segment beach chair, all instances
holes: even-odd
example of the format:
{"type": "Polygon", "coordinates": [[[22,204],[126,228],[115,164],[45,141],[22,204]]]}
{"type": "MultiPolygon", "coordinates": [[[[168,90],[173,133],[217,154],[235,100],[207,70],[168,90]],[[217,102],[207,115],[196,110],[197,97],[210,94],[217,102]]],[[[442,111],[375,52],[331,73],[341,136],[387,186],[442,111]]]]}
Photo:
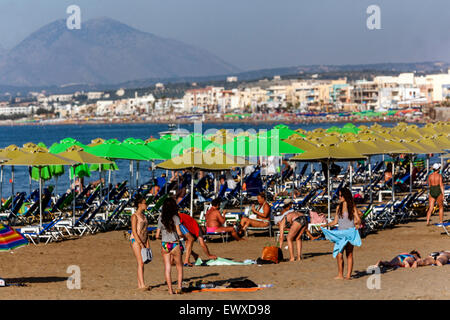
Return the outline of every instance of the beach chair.
{"type": "Polygon", "coordinates": [[[444,231],[447,235],[448,236],[450,236],[450,222],[445,222],[442,224],[435,224],[435,226],[442,227],[444,231]]]}
{"type": "MultiPolygon", "coordinates": [[[[218,237],[221,238],[223,243],[229,242],[228,241],[228,239],[231,234],[230,232],[206,232],[204,236],[205,241],[209,241],[213,239],[218,237]]],[[[206,229],[206,220],[205,215],[206,217],[206,212],[210,209],[211,205],[212,204],[205,204],[204,209],[201,211],[200,216],[198,221],[199,226],[204,226],[206,229]]]]}
{"type": "Polygon", "coordinates": [[[269,237],[272,237],[274,222],[274,217],[273,210],[271,210],[269,221],[269,223],[267,227],[253,227],[249,226],[246,231],[246,236],[250,235],[249,234],[249,231],[254,232],[262,232],[266,233],[266,231],[269,235],[269,237]]]}
{"type": "Polygon", "coordinates": [[[13,198],[12,203],[10,209],[2,213],[0,213],[0,220],[7,220],[10,225],[14,225],[20,220],[19,216],[19,212],[23,205],[25,200],[25,196],[26,196],[25,192],[21,192],[13,198]]]}
{"type": "Polygon", "coordinates": [[[35,245],[41,241],[41,239],[45,239],[45,245],[52,241],[58,241],[64,239],[63,235],[60,231],[55,228],[55,226],[58,222],[62,220],[62,216],[56,219],[51,222],[43,225],[41,229],[40,226],[28,226],[17,230],[27,238],[35,245]]]}
{"type": "Polygon", "coordinates": [[[0,213],[5,211],[9,209],[10,209],[12,203],[13,197],[11,196],[9,197],[4,201],[6,202],[3,202],[0,208],[0,213]]]}

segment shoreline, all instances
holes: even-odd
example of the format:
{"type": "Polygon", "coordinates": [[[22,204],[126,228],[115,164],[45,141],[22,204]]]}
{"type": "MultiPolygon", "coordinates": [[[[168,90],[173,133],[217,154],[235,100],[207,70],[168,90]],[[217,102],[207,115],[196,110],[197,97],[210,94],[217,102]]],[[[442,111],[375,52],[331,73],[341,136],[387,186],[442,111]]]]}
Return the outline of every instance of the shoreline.
{"type": "Polygon", "coordinates": [[[197,121],[199,121],[205,124],[238,124],[242,123],[251,124],[276,124],[280,123],[289,124],[308,124],[331,123],[341,124],[350,123],[366,123],[370,122],[379,123],[393,123],[404,122],[418,124],[425,124],[431,122],[424,119],[417,121],[408,121],[403,117],[399,117],[400,118],[386,120],[377,118],[369,119],[313,119],[306,121],[303,119],[253,119],[249,121],[242,119],[239,120],[207,119],[203,121],[197,120],[152,120],[154,121],[145,120],[129,119],[125,121],[92,120],[82,121],[75,120],[55,121],[17,122],[19,121],[0,121],[0,127],[33,126],[39,126],[58,125],[62,126],[69,125],[105,125],[134,124],[159,124],[163,125],[174,124],[191,124],[197,121]]]}

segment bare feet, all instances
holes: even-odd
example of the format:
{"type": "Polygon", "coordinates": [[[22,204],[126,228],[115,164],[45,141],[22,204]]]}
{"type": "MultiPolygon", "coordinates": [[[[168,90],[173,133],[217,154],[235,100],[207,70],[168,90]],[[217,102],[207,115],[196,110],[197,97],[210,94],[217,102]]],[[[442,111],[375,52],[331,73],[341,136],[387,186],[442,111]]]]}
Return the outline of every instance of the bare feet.
{"type": "Polygon", "coordinates": [[[217,257],[216,255],[210,255],[209,258],[214,260],[218,258],[217,257]]]}
{"type": "Polygon", "coordinates": [[[289,259],[289,262],[294,262],[295,260],[296,259],[293,258],[289,259]]]}
{"type": "Polygon", "coordinates": [[[344,280],[350,280],[354,279],[350,276],[348,276],[344,278],[346,279],[344,280]]]}
{"type": "Polygon", "coordinates": [[[417,268],[418,266],[418,264],[416,260],[412,265],[411,268],[417,268]]]}
{"type": "Polygon", "coordinates": [[[333,279],[337,280],[344,280],[344,277],[340,275],[339,275],[333,279]]]}

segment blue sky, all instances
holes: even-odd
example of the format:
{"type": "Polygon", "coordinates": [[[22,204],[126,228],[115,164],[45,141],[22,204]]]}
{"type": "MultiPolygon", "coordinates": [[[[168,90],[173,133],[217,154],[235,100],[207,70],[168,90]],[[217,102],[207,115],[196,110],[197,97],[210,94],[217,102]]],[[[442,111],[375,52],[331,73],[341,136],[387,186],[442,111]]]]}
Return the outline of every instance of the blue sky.
{"type": "Polygon", "coordinates": [[[407,62],[441,60],[450,62],[450,0],[314,0],[308,1],[294,0],[148,0],[0,0],[0,47],[11,48],[40,27],[55,20],[67,17],[66,8],[73,3],[81,7],[83,20],[104,16],[115,19],[141,30],[164,37],[176,39],[206,49],[230,63],[244,70],[314,64],[348,64],[390,62],[407,62]],[[373,3],[381,7],[381,30],[368,30],[366,26],[366,8],[373,3]]]}

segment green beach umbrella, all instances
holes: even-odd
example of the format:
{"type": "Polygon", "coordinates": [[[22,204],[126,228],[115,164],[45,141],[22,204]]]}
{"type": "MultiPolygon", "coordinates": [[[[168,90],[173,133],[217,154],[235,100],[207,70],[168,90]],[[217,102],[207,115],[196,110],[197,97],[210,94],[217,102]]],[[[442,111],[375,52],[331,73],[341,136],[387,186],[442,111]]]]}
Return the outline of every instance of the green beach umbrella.
{"type": "Polygon", "coordinates": [[[101,144],[92,147],[88,147],[83,150],[96,156],[110,159],[136,160],[143,161],[147,160],[147,157],[131,149],[117,140],[115,139],[110,139],[101,144]]]}

